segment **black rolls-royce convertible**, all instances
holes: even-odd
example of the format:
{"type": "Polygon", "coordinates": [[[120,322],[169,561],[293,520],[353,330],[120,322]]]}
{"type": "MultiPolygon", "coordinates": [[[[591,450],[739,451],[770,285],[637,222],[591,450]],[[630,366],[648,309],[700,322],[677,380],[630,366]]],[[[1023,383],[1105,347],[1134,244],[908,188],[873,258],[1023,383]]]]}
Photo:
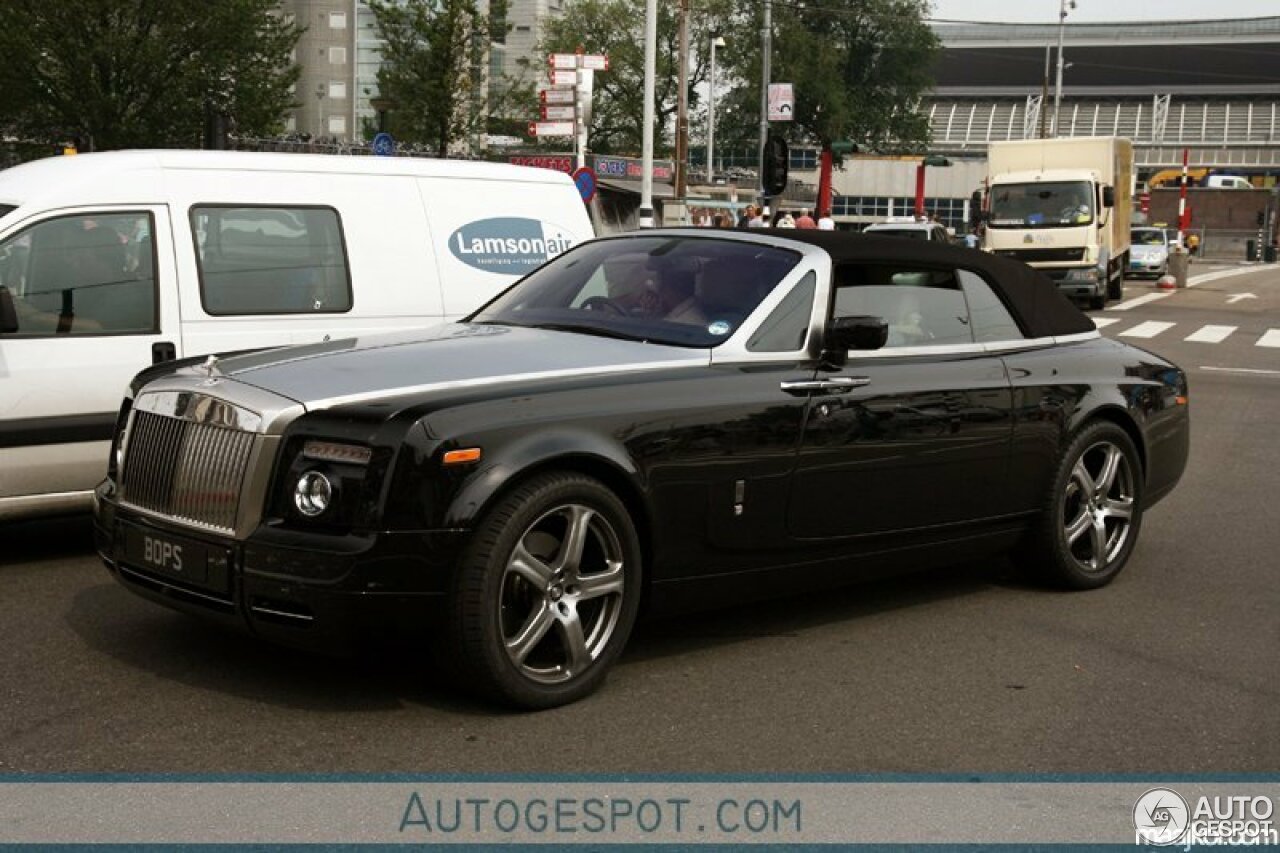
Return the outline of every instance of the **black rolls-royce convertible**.
{"type": "Polygon", "coordinates": [[[598,687],[625,644],[639,611],[780,593],[874,574],[1011,552],[1019,565],[1058,585],[1087,590],[1114,580],[1137,544],[1143,513],[1174,488],[1186,464],[1190,436],[1185,374],[1150,352],[1107,339],[1040,274],[1017,262],[956,247],[822,231],[651,230],[584,243],[555,258],[464,320],[422,331],[180,362],[141,373],[121,409],[107,478],[96,491],[96,546],[115,578],[141,596],[293,645],[341,648],[385,627],[424,627],[465,684],[499,701],[533,709],[573,701],[598,687]]]}

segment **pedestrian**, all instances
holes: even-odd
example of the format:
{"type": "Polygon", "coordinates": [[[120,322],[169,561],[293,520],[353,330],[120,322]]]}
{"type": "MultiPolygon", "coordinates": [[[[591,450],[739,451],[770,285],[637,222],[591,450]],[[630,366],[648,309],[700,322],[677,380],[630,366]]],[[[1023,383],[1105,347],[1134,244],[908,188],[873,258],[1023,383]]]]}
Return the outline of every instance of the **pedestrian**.
{"type": "Polygon", "coordinates": [[[785,210],[779,217],[774,227],[780,228],[793,229],[797,228],[797,224],[791,213],[785,210]]]}
{"type": "Polygon", "coordinates": [[[753,204],[746,205],[737,221],[736,227],[741,228],[751,227],[750,224],[755,214],[755,209],[753,204]]]}
{"type": "Polygon", "coordinates": [[[817,225],[818,230],[833,231],[835,230],[835,224],[833,219],[829,215],[825,215],[818,218],[817,225]]]}
{"type": "Polygon", "coordinates": [[[801,213],[795,220],[795,227],[798,229],[816,229],[817,225],[814,219],[812,218],[808,209],[803,209],[801,213]]]}
{"type": "Polygon", "coordinates": [[[767,226],[764,209],[761,207],[753,207],[753,213],[751,218],[748,223],[748,228],[763,228],[767,226]]]}

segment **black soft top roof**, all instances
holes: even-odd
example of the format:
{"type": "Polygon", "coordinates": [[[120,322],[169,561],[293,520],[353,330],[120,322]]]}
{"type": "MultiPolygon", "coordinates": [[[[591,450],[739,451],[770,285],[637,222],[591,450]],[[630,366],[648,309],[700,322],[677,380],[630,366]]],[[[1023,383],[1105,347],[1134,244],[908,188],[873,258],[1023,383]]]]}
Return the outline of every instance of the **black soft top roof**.
{"type": "MultiPolygon", "coordinates": [[[[1017,320],[1028,337],[1047,337],[1077,334],[1096,330],[1093,321],[1060,293],[1055,283],[1042,273],[1021,262],[965,247],[929,241],[907,240],[899,237],[867,235],[853,232],[766,228],[735,232],[774,237],[816,246],[827,252],[835,264],[851,262],[906,262],[968,269],[983,276],[990,284],[1017,320]]],[[[727,233],[711,229],[680,229],[708,236],[727,233]]]]}

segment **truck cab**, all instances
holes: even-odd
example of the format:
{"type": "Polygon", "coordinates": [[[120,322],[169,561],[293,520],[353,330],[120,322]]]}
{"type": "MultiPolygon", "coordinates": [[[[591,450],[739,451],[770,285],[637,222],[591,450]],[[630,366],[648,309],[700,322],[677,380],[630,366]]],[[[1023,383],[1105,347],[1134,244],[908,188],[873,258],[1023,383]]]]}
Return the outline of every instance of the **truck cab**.
{"type": "Polygon", "coordinates": [[[1132,149],[1129,140],[1108,137],[1051,139],[993,143],[990,150],[986,197],[979,199],[984,225],[983,250],[1020,260],[1048,274],[1064,295],[1098,309],[1123,296],[1123,277],[1129,255],[1129,201],[1132,189],[1132,149]]]}

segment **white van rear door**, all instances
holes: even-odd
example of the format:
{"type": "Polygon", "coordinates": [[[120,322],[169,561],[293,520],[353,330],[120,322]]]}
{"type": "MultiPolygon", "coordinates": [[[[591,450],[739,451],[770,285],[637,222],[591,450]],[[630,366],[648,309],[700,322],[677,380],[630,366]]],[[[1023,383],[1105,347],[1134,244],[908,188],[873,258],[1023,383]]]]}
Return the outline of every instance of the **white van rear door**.
{"type": "Polygon", "coordinates": [[[571,181],[493,181],[442,177],[419,179],[418,184],[430,224],[443,293],[445,314],[450,320],[471,312],[526,274],[567,249],[594,236],[587,209],[571,181]]]}
{"type": "Polygon", "coordinates": [[[8,289],[18,312],[19,330],[0,334],[0,520],[16,512],[19,503],[59,500],[55,496],[92,489],[105,475],[109,441],[119,406],[132,376],[155,361],[181,355],[173,331],[177,326],[172,244],[167,207],[142,205],[66,209],[41,214],[14,224],[0,238],[0,284],[8,289]]]}

